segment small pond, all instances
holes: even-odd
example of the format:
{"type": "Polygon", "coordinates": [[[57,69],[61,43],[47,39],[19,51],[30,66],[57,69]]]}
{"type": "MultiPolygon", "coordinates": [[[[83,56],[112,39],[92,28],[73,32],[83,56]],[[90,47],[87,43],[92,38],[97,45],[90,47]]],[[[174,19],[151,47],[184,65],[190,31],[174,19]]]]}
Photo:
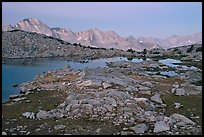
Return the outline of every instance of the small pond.
{"type": "Polygon", "coordinates": [[[197,70],[199,69],[193,66],[178,65],[174,64],[175,63],[183,63],[179,60],[171,59],[168,58],[168,59],[159,60],[159,62],[170,67],[172,67],[183,70],[197,70]]]}

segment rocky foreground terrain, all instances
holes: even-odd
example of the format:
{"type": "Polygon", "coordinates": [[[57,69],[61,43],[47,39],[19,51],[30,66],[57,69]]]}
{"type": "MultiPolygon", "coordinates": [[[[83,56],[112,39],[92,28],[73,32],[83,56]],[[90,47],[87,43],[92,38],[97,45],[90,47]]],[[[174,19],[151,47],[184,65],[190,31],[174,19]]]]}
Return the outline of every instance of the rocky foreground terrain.
{"type": "Polygon", "coordinates": [[[124,135],[161,135],[165,134],[170,135],[180,135],[189,134],[193,135],[202,134],[202,68],[199,64],[197,70],[188,70],[180,68],[172,68],[154,60],[146,60],[139,63],[135,63],[127,61],[110,62],[107,68],[87,68],[80,70],[73,69],[68,66],[58,70],[52,71],[36,76],[33,81],[23,83],[19,86],[20,94],[10,96],[10,100],[6,103],[2,105],[2,134],[20,135],[39,134],[48,134],[73,135],[86,134],[97,135],[101,134],[124,135]],[[157,72],[172,70],[180,75],[170,77],[157,72]]]}

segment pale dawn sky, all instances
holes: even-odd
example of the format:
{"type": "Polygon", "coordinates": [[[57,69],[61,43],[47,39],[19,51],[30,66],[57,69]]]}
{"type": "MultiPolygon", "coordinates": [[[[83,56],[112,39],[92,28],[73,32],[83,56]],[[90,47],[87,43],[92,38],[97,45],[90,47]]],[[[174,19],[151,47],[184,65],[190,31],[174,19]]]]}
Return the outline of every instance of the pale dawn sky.
{"type": "Polygon", "coordinates": [[[50,27],[59,27],[68,28],[75,32],[87,30],[93,28],[97,28],[104,31],[112,30],[116,32],[121,36],[125,37],[131,35],[137,38],[138,36],[161,38],[166,38],[172,35],[190,35],[202,31],[202,2],[39,2],[2,2],[2,24],[6,25],[8,24],[15,25],[21,20],[25,18],[31,17],[36,18],[46,24],[50,27]]]}

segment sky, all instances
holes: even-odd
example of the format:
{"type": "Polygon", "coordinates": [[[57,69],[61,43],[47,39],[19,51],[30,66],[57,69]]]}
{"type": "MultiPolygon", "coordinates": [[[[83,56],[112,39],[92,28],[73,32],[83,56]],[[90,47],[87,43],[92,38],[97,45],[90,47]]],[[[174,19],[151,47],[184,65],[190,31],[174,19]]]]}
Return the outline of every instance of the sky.
{"type": "Polygon", "coordinates": [[[11,24],[13,26],[23,19],[31,17],[38,19],[50,27],[56,27],[67,28],[75,32],[84,31],[93,28],[97,28],[103,31],[107,31],[112,30],[119,34],[120,36],[125,37],[131,35],[137,38],[141,36],[147,37],[162,38],[166,38],[173,35],[189,35],[203,31],[202,30],[202,2],[2,2],[2,24],[5,25],[11,24]]]}

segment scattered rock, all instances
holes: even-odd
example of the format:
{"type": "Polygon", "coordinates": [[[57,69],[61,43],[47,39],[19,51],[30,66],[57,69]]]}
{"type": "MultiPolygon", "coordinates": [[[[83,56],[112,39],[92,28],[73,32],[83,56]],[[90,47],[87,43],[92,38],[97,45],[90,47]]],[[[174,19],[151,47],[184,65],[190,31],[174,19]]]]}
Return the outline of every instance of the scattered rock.
{"type": "Polygon", "coordinates": [[[30,103],[31,101],[30,100],[26,100],[26,103],[30,103]]]}
{"type": "Polygon", "coordinates": [[[139,124],[137,125],[136,125],[132,127],[129,128],[134,131],[136,134],[145,133],[146,130],[147,132],[148,128],[146,124],[139,124]]]}
{"type": "Polygon", "coordinates": [[[179,85],[177,84],[173,84],[173,86],[175,89],[179,88],[179,85]]]}
{"type": "Polygon", "coordinates": [[[21,97],[23,98],[17,98],[13,99],[13,101],[18,102],[26,99],[26,97],[21,97]]]}
{"type": "Polygon", "coordinates": [[[112,85],[106,82],[103,82],[102,85],[104,89],[106,89],[112,86],[112,85]]]}
{"type": "Polygon", "coordinates": [[[26,86],[28,85],[24,83],[19,86],[20,92],[21,93],[23,94],[27,92],[28,91],[26,86]]]}
{"type": "Polygon", "coordinates": [[[130,97],[128,93],[120,91],[113,90],[107,94],[109,95],[107,96],[112,97],[118,97],[123,100],[129,99],[130,97]]]}
{"type": "Polygon", "coordinates": [[[67,127],[64,125],[58,125],[53,127],[55,128],[53,129],[57,130],[61,130],[67,127]]]}
{"type": "Polygon", "coordinates": [[[157,133],[165,131],[170,130],[170,126],[163,121],[157,121],[154,125],[154,131],[152,132],[157,133]]]}
{"type": "Polygon", "coordinates": [[[149,99],[153,100],[152,101],[162,104],[163,102],[161,98],[160,99],[160,95],[161,94],[157,93],[149,99]]]}
{"type": "Polygon", "coordinates": [[[149,90],[145,91],[139,91],[140,95],[141,94],[151,95],[151,91],[147,91],[149,90]]]}
{"type": "Polygon", "coordinates": [[[101,132],[101,128],[97,128],[96,131],[96,133],[100,133],[101,132]]]}
{"type": "Polygon", "coordinates": [[[105,101],[106,102],[114,107],[117,107],[117,101],[116,103],[115,99],[108,97],[104,97],[105,101]]]}
{"type": "Polygon", "coordinates": [[[176,89],[177,88],[172,88],[171,91],[171,93],[175,93],[176,89]]]}
{"type": "Polygon", "coordinates": [[[153,84],[151,82],[147,81],[146,80],[143,84],[148,87],[153,87],[153,84]]]}
{"type": "Polygon", "coordinates": [[[153,111],[147,111],[144,113],[144,117],[143,117],[146,122],[155,122],[156,121],[155,112],[153,111]]]}
{"type": "Polygon", "coordinates": [[[2,135],[7,135],[7,133],[6,132],[2,132],[2,135]]]}
{"type": "Polygon", "coordinates": [[[83,81],[82,83],[78,84],[79,86],[84,87],[92,85],[94,83],[90,80],[86,80],[88,81],[83,81]]]}
{"type": "Polygon", "coordinates": [[[166,79],[167,77],[166,76],[156,75],[151,76],[154,77],[156,79],[166,79]]]}
{"type": "Polygon", "coordinates": [[[138,91],[138,88],[137,87],[129,86],[125,88],[126,91],[133,92],[138,91]]]}
{"type": "Polygon", "coordinates": [[[189,124],[193,125],[197,124],[188,118],[180,114],[173,114],[171,115],[172,119],[173,119],[177,121],[177,125],[184,126],[189,124]]]}
{"type": "Polygon", "coordinates": [[[177,121],[175,120],[170,117],[165,116],[163,119],[163,121],[169,125],[170,126],[176,126],[173,124],[177,121]]]}
{"type": "Polygon", "coordinates": [[[38,128],[35,130],[37,132],[41,130],[42,129],[38,128]]]}
{"type": "Polygon", "coordinates": [[[9,99],[14,99],[19,97],[19,95],[11,95],[10,94],[9,99]]]}
{"type": "Polygon", "coordinates": [[[127,130],[129,129],[125,127],[124,126],[123,131],[127,130]]]}
{"type": "Polygon", "coordinates": [[[36,114],[37,119],[46,119],[50,117],[51,116],[47,111],[41,110],[37,113],[37,116],[36,114]]]}
{"type": "Polygon", "coordinates": [[[136,101],[138,105],[139,106],[144,109],[147,110],[154,110],[154,105],[150,102],[151,101],[146,98],[134,98],[136,101]]]}
{"type": "Polygon", "coordinates": [[[100,105],[100,100],[92,99],[81,99],[80,102],[80,104],[90,104],[94,106],[100,105]]]}
{"type": "Polygon", "coordinates": [[[26,133],[28,131],[21,130],[23,131],[18,131],[21,133],[26,133]]]}
{"type": "Polygon", "coordinates": [[[142,102],[146,103],[144,102],[148,103],[150,101],[146,98],[133,98],[138,102],[141,102],[144,103],[142,102]]]}
{"type": "Polygon", "coordinates": [[[202,91],[202,86],[196,86],[196,89],[200,91],[202,91]]]}
{"type": "Polygon", "coordinates": [[[64,116],[63,111],[61,112],[56,109],[54,109],[48,112],[52,115],[53,118],[62,118],[64,116]]]}
{"type": "Polygon", "coordinates": [[[88,115],[92,115],[93,113],[93,105],[89,104],[84,104],[82,105],[82,109],[84,113],[84,114],[88,115]]]}
{"type": "Polygon", "coordinates": [[[181,103],[174,103],[175,108],[179,108],[183,106],[181,103]]]}
{"type": "Polygon", "coordinates": [[[71,135],[73,134],[66,133],[64,134],[62,135],[71,135]]]}
{"type": "Polygon", "coordinates": [[[121,131],[121,133],[119,134],[124,135],[130,135],[132,133],[128,131],[121,131]]]}
{"type": "Polygon", "coordinates": [[[25,116],[27,118],[31,119],[35,119],[35,114],[32,112],[26,112],[21,115],[25,116]]]}
{"type": "Polygon", "coordinates": [[[151,90],[150,89],[149,87],[142,86],[140,86],[138,87],[139,91],[147,90],[151,90]]]}
{"type": "Polygon", "coordinates": [[[28,135],[30,134],[30,131],[29,131],[25,134],[28,135]]]}
{"type": "Polygon", "coordinates": [[[18,120],[16,119],[9,119],[8,122],[8,124],[13,123],[14,123],[18,120]]]}
{"type": "Polygon", "coordinates": [[[180,96],[184,96],[185,95],[185,91],[184,88],[178,88],[177,90],[176,88],[175,95],[180,96]]]}

